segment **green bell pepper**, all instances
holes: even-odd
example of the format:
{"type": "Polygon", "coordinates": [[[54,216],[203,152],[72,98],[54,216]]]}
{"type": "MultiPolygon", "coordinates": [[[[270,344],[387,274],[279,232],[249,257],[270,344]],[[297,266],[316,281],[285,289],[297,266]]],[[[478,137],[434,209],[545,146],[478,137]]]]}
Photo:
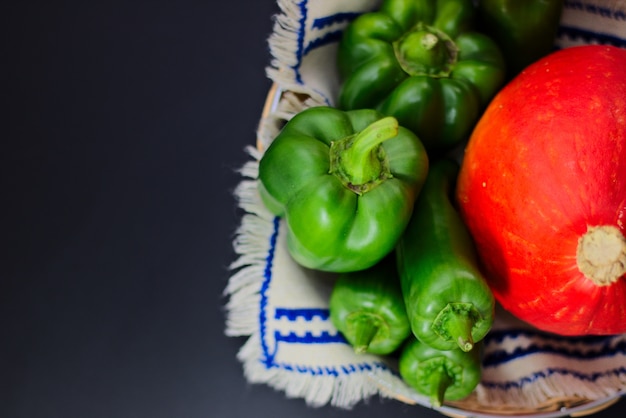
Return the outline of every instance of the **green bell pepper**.
{"type": "Polygon", "coordinates": [[[434,348],[412,337],[402,349],[399,360],[399,372],[403,380],[419,393],[429,397],[433,407],[440,407],[445,400],[460,400],[466,397],[476,388],[482,376],[481,361],[482,344],[475,346],[471,351],[467,352],[457,349],[442,351],[434,348]]]}
{"type": "Polygon", "coordinates": [[[368,269],[340,274],[333,286],[329,301],[329,309],[331,322],[353,347],[356,353],[368,353],[380,355],[390,354],[397,350],[411,334],[411,330],[405,307],[395,263],[395,256],[391,254],[375,265],[368,269]]]}
{"type": "Polygon", "coordinates": [[[412,218],[396,248],[398,267],[406,309],[413,333],[420,341],[440,350],[461,349],[469,352],[475,343],[483,339],[491,328],[494,319],[495,301],[493,294],[480,270],[478,258],[473,240],[454,205],[453,198],[459,166],[454,160],[442,159],[432,163],[425,183],[415,204],[412,218]]]}
{"type": "Polygon", "coordinates": [[[507,77],[511,79],[529,65],[552,51],[564,5],[564,0],[480,0],[478,4],[478,16],[481,30],[497,42],[500,47],[507,64],[507,77]]]}
{"type": "Polygon", "coordinates": [[[271,212],[286,219],[288,251],[296,262],[308,268],[332,272],[356,271],[371,267],[392,251],[409,221],[415,200],[424,182],[428,169],[428,157],[420,140],[409,130],[399,125],[394,117],[385,117],[373,109],[344,111],[331,107],[322,106],[305,109],[289,120],[262,156],[259,166],[259,190],[262,200],[271,212]]]}
{"type": "Polygon", "coordinates": [[[476,15],[472,0],[384,0],[379,10],[360,15],[347,26],[339,43],[337,61],[341,84],[338,96],[338,107],[342,109],[372,108],[397,118],[400,124],[415,132],[430,153],[440,153],[452,149],[467,138],[485,107],[504,82],[505,66],[502,54],[496,43],[484,34],[472,30],[476,15]]]}

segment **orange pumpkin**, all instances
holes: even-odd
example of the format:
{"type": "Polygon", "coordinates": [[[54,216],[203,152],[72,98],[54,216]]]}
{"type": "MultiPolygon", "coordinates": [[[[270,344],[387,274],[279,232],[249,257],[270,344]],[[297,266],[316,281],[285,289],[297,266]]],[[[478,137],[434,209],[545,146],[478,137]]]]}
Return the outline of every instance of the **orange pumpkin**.
{"type": "Polygon", "coordinates": [[[540,329],[564,335],[604,335],[626,333],[626,50],[610,46],[588,45],[567,48],[550,54],[527,68],[502,89],[489,105],[472,134],[465,152],[456,191],[460,212],[475,240],[484,270],[496,298],[502,306],[516,316],[540,329]]]}

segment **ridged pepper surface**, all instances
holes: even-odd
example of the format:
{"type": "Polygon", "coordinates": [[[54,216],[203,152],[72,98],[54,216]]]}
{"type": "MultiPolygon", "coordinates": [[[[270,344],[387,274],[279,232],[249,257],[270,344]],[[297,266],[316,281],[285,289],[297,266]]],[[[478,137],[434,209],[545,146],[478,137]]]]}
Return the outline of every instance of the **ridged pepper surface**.
{"type": "Polygon", "coordinates": [[[292,257],[304,267],[331,272],[343,272],[361,270],[373,266],[393,250],[409,221],[416,198],[425,180],[429,161],[424,147],[414,133],[399,125],[394,117],[385,117],[373,109],[345,111],[330,107],[321,106],[305,109],[290,119],[262,156],[259,167],[259,189],[262,200],[271,212],[285,219],[287,227],[287,248],[292,257]]]}

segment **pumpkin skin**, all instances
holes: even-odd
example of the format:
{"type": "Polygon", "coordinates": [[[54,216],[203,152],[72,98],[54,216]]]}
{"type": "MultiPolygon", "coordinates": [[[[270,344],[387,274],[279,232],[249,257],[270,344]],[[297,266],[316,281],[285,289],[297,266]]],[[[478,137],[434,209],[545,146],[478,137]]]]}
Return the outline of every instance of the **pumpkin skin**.
{"type": "Polygon", "coordinates": [[[550,54],[525,69],[496,95],[475,127],[466,148],[456,190],[459,210],[475,241],[486,276],[498,302],[513,315],[542,330],[562,335],[612,335],[626,332],[626,74],[626,50],[608,46],[588,45],[567,48],[550,54]],[[607,257],[611,258],[605,268],[587,271],[590,253],[594,263],[605,263],[607,257]]]}

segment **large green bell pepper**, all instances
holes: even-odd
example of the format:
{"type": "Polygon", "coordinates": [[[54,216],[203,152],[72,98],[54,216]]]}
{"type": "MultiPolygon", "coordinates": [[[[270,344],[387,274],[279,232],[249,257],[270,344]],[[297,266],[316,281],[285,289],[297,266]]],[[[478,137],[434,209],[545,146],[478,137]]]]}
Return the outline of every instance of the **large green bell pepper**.
{"type": "Polygon", "coordinates": [[[540,58],[550,53],[553,49],[562,12],[564,0],[480,0],[478,4],[478,13],[481,30],[493,39],[500,47],[507,65],[507,77],[511,79],[526,67],[540,58]]]}
{"type": "Polygon", "coordinates": [[[472,30],[476,13],[472,0],[385,0],[378,11],[362,14],[350,23],[345,30],[339,44],[337,61],[341,82],[337,107],[344,109],[373,108],[397,118],[400,124],[416,133],[430,153],[447,151],[466,139],[486,105],[504,82],[505,66],[501,51],[495,42],[484,34],[472,30]]]}
{"type": "Polygon", "coordinates": [[[421,142],[410,130],[400,126],[394,117],[385,117],[375,110],[365,109],[345,112],[335,108],[322,106],[310,108],[300,112],[290,119],[262,156],[259,167],[259,192],[265,204],[275,215],[284,217],[287,225],[287,248],[292,257],[304,267],[325,271],[342,272],[361,270],[373,266],[393,250],[409,221],[415,200],[425,180],[428,168],[428,158],[421,142]]]}

